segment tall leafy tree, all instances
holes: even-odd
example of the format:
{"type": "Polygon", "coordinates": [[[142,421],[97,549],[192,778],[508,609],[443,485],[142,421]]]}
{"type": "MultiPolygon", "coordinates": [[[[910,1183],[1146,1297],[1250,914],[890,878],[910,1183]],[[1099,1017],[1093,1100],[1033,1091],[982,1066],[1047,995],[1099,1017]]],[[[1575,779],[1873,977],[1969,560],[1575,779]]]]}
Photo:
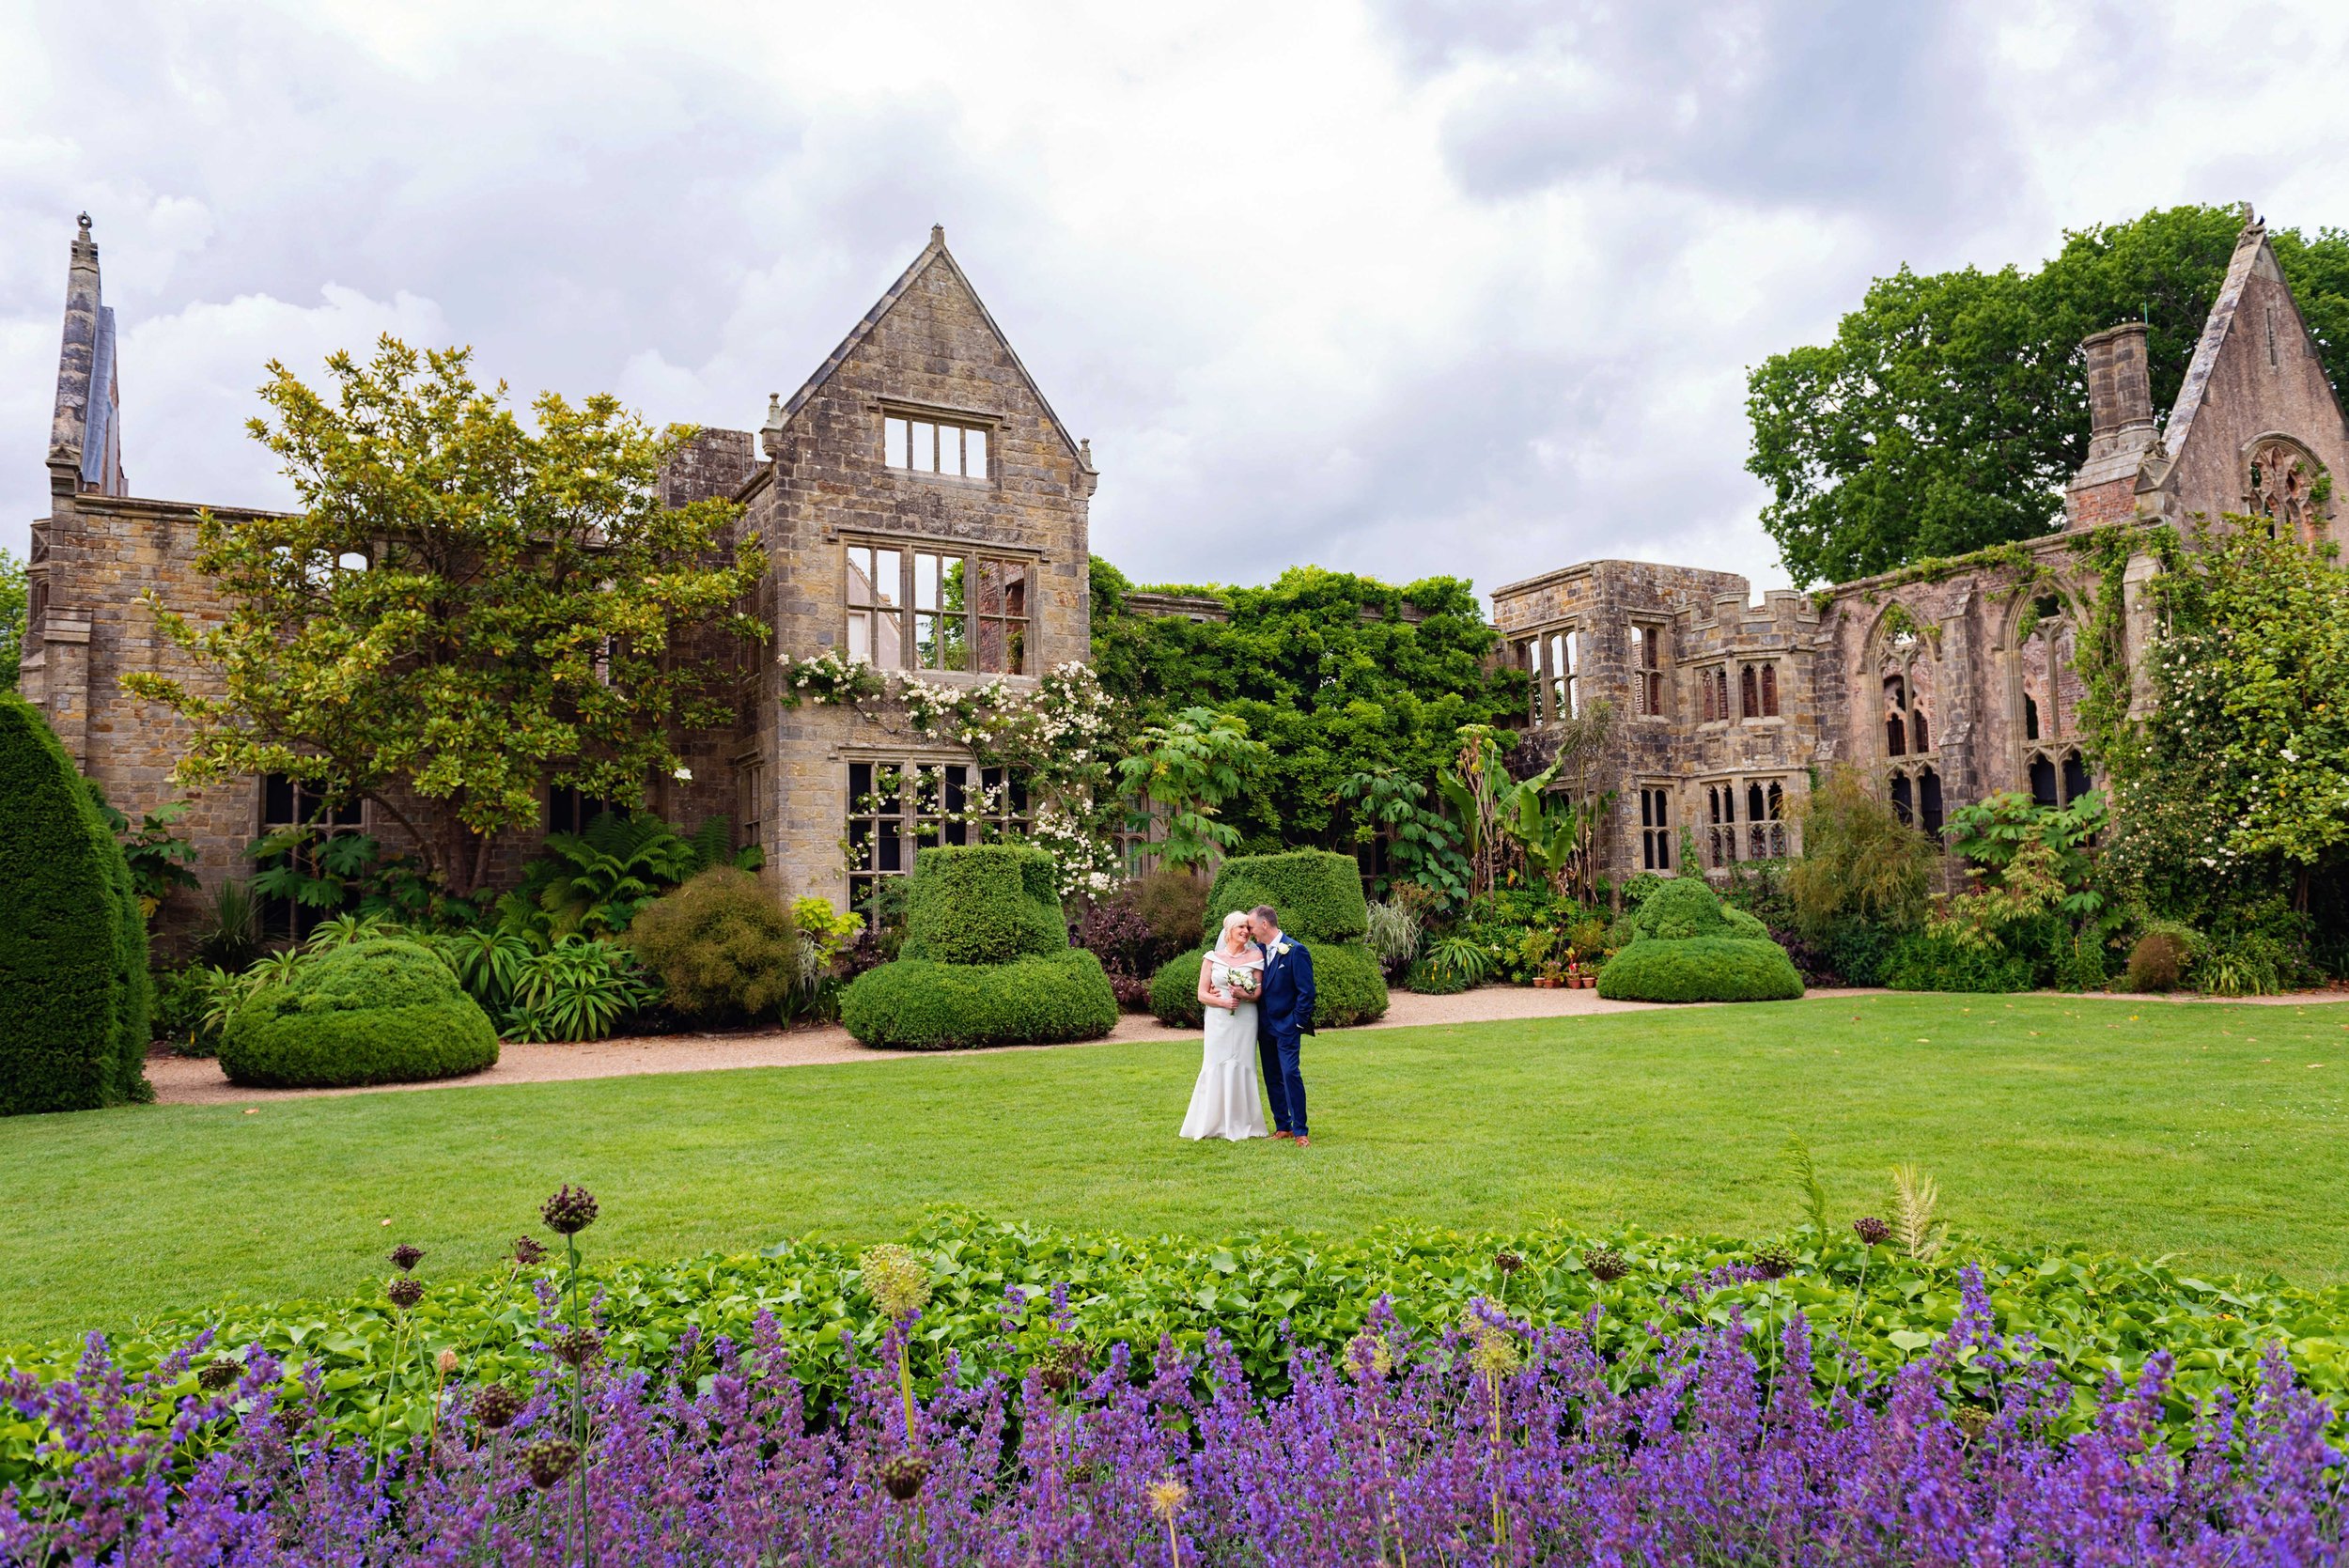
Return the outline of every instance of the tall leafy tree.
{"type": "MultiPolygon", "coordinates": [[[[2086,455],[2090,425],[2078,346],[2085,335],[2124,320],[2147,320],[2152,391],[2158,414],[2173,400],[2243,224],[2236,208],[2189,206],[2151,211],[2130,222],[2068,232],[2061,252],[2037,272],[1964,270],[1921,276],[1906,269],[1875,282],[1830,342],[1775,354],[1748,376],[1752,442],[1747,467],[1773,489],[1762,520],[1797,582],[1842,581],[2038,535],[2061,524],[2062,487],[2086,455]]],[[[2308,239],[2294,229],[2269,235],[2336,386],[2349,384],[2349,232],[2327,228],[2308,239]]]]}
{"type": "Polygon", "coordinates": [[[0,692],[17,690],[23,638],[28,615],[28,587],[25,563],[0,548],[0,692]]]}
{"type": "Polygon", "coordinates": [[[1221,805],[1220,819],[1239,831],[1244,850],[1304,844],[1350,847],[1353,825],[1342,787],[1355,775],[1390,768],[1427,784],[1455,750],[1460,724],[1498,722],[1525,708],[1524,676],[1489,660],[1496,640],[1467,581],[1438,577],[1400,586],[1313,567],[1291,567],[1271,586],[1188,588],[1221,599],[1229,620],[1204,622],[1138,615],[1125,602],[1129,586],[1113,567],[1097,557],[1094,566],[1094,657],[1104,686],[1146,723],[1201,705],[1237,716],[1271,753],[1259,784],[1221,805]]]}
{"type": "Polygon", "coordinates": [[[718,500],[664,509],[656,486],[661,457],[685,431],[655,432],[607,395],[575,405],[550,392],[535,400],[527,426],[495,389],[476,384],[466,349],[420,353],[386,335],[366,365],[342,352],[327,361],[333,384],[321,393],[272,362],[252,433],[282,459],[302,505],[292,516],[200,520],[198,566],[231,605],[225,622],[200,627],[157,604],[161,627],[204,671],[200,682],[133,675],[125,686],[187,718],[194,733],[179,772],[189,783],[233,773],[286,772],[331,797],[369,799],[404,831],[429,870],[459,893],[479,884],[495,833],[535,826],[549,780],[620,803],[638,803],[650,778],[678,771],[681,731],[731,722],[738,697],[732,645],[765,634],[736,608],[764,569],[755,539],[729,540],[737,508],[718,500]]]}

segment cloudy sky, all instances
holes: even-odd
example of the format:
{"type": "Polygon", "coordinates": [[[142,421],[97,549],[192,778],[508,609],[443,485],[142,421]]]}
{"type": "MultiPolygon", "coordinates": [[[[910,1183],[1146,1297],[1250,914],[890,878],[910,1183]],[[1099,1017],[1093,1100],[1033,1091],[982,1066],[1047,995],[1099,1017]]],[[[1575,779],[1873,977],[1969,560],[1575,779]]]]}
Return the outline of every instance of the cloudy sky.
{"type": "Polygon", "coordinates": [[[1486,587],[1593,555],[1676,560],[1781,581],[1744,463],[1743,371],[1775,349],[1822,337],[1876,273],[2045,257],[2064,229],[2175,201],[2252,199],[2278,224],[2349,226],[2349,6],[1852,1],[1520,5],[1500,0],[1213,0],[1179,6],[680,4],[60,0],[0,8],[0,542],[20,553],[39,513],[67,250],[77,210],[93,214],[121,340],[126,465],[136,494],[267,505],[287,492],[241,427],[266,359],[303,367],[388,329],[418,343],[465,342],[519,392],[615,390],[655,418],[754,427],[771,392],[796,386],[942,222],[956,255],[1101,471],[1095,546],[1140,579],[1263,581],[1301,561],[1401,578],[1456,572],[1486,587]]]}

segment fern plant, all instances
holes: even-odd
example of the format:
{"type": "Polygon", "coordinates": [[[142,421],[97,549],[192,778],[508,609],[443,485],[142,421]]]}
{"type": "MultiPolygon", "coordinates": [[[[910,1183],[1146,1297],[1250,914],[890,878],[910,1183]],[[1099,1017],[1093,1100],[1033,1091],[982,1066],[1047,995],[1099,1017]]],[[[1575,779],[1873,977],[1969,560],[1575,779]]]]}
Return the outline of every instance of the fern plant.
{"type": "Polygon", "coordinates": [[[1891,1229],[1895,1239],[1913,1261],[1929,1265],[1946,1246],[1949,1226],[1935,1219],[1939,1195],[1934,1179],[1909,1163],[1891,1168],[1893,1195],[1891,1229]]]}
{"type": "Polygon", "coordinates": [[[708,818],[690,838],[651,814],[607,812],[598,815],[583,832],[549,834],[541,856],[525,867],[521,886],[499,903],[501,927],[556,939],[568,936],[607,937],[621,934],[655,898],[713,864],[729,863],[754,870],[764,859],[756,846],[730,853],[731,826],[723,815],[708,818]]]}

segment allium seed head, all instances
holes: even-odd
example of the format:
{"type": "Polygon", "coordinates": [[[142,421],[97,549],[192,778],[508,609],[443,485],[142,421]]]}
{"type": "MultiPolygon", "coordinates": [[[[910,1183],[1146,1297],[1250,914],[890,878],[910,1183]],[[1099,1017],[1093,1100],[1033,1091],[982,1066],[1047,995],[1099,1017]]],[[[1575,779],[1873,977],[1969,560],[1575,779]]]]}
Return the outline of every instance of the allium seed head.
{"type": "Polygon", "coordinates": [[[1393,1364],[1392,1353],[1383,1337],[1365,1330],[1349,1341],[1346,1349],[1346,1365],[1357,1381],[1364,1381],[1373,1376],[1384,1379],[1392,1371],[1393,1364]]]}
{"type": "Polygon", "coordinates": [[[388,1260],[402,1272],[412,1271],[425,1254],[422,1250],[412,1245],[403,1243],[396,1247],[388,1255],[388,1260]]]}
{"type": "Polygon", "coordinates": [[[565,1184],[542,1204],[542,1219],[549,1229],[565,1236],[574,1235],[591,1225],[598,1219],[599,1207],[597,1201],[587,1189],[565,1184]]]}
{"type": "Polygon", "coordinates": [[[868,1250],[860,1256],[859,1266],[867,1294],[888,1317],[894,1321],[919,1310],[929,1301],[933,1288],[928,1269],[913,1252],[901,1246],[887,1243],[868,1250]]]}
{"type": "Polygon", "coordinates": [[[1503,1276],[1513,1275],[1524,1267],[1524,1259],[1513,1251],[1503,1250],[1496,1254],[1493,1266],[1503,1276]]]}
{"type": "Polygon", "coordinates": [[[436,1366],[441,1375],[444,1378],[453,1374],[459,1370],[459,1358],[457,1352],[451,1348],[444,1348],[439,1354],[436,1359],[436,1366]]]}
{"type": "Polygon", "coordinates": [[[1469,1329],[1472,1342],[1470,1358],[1471,1363],[1478,1372],[1489,1378],[1496,1378],[1515,1370],[1519,1363],[1519,1346],[1516,1336],[1500,1327],[1479,1317],[1470,1320],[1469,1329]]]}
{"type": "Polygon", "coordinates": [[[894,1456],[883,1466],[880,1474],[885,1486],[893,1498],[908,1502],[919,1494],[930,1467],[926,1460],[915,1454],[902,1453],[894,1456]]]}
{"type": "Polygon", "coordinates": [[[521,1395],[502,1384],[491,1384],[481,1389],[475,1395],[472,1404],[472,1412],[476,1422],[485,1430],[499,1431],[506,1427],[519,1416],[525,1403],[521,1395]]]}
{"type": "Polygon", "coordinates": [[[514,1260],[521,1266],[532,1266],[543,1261],[548,1255],[548,1249],[532,1237],[525,1235],[516,1238],[514,1246],[514,1260]]]}
{"type": "Polygon", "coordinates": [[[410,1276],[402,1276],[391,1281],[387,1288],[387,1296],[396,1307],[405,1310],[413,1308],[425,1296],[425,1287],[423,1282],[410,1276]]]}
{"type": "Polygon", "coordinates": [[[1611,1247],[1598,1247],[1583,1250],[1582,1260],[1588,1272],[1602,1283],[1614,1281],[1626,1276],[1631,1270],[1630,1261],[1623,1252],[1611,1247]]]}
{"type": "Polygon", "coordinates": [[[561,1483],[570,1473],[578,1459],[580,1451],[577,1445],[568,1440],[550,1438],[534,1443],[524,1450],[522,1456],[532,1483],[543,1491],[561,1483]]]}
{"type": "Polygon", "coordinates": [[[1752,1259],[1753,1265],[1764,1280],[1777,1280],[1793,1271],[1797,1260],[1790,1250],[1779,1243],[1768,1243],[1755,1250],[1752,1259]]]}
{"type": "Polygon", "coordinates": [[[1873,1217],[1864,1217],[1854,1220],[1854,1231],[1862,1243],[1870,1246],[1878,1245],[1890,1240],[1891,1234],[1889,1224],[1880,1219],[1873,1217]]]}
{"type": "Polygon", "coordinates": [[[208,1392],[216,1392],[233,1384],[242,1371],[241,1364],[228,1357],[219,1357],[206,1364],[197,1374],[197,1381],[200,1389],[208,1392]]]}
{"type": "Polygon", "coordinates": [[[577,1368],[595,1358],[602,1344],[602,1337],[592,1328],[579,1327],[568,1331],[557,1338],[551,1347],[552,1354],[565,1364],[577,1368]]]}
{"type": "Polygon", "coordinates": [[[1182,1483],[1170,1477],[1154,1483],[1146,1491],[1153,1510],[1161,1520],[1170,1523],[1183,1511],[1190,1499],[1189,1490],[1182,1483]]]}

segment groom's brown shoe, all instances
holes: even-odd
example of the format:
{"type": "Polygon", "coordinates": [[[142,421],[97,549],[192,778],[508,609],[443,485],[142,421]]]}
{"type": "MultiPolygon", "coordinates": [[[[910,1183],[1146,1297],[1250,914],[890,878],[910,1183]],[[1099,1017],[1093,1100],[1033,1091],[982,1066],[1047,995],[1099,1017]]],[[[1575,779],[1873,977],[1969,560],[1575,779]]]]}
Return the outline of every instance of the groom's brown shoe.
{"type": "Polygon", "coordinates": [[[1309,1136],[1300,1134],[1296,1136],[1295,1142],[1300,1148],[1308,1147],[1310,1143],[1309,1136]]]}
{"type": "Polygon", "coordinates": [[[1271,1135],[1274,1140],[1285,1140],[1294,1141],[1298,1135],[1284,1129],[1276,1131],[1271,1135]]]}

